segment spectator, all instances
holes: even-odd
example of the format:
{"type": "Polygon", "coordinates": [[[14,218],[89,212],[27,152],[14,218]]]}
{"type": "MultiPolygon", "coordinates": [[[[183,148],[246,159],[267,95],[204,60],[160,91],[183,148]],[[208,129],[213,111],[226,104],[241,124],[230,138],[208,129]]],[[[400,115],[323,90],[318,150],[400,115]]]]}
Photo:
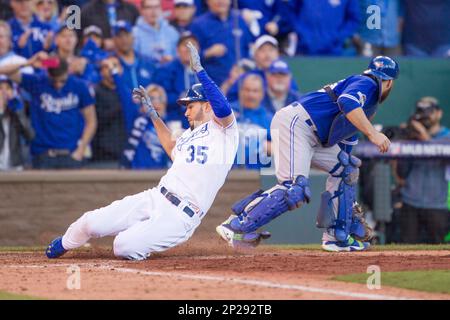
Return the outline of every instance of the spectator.
{"type": "Polygon", "coordinates": [[[30,110],[32,125],[36,135],[31,144],[33,167],[37,169],[52,169],[77,168],[81,166],[90,142],[95,133],[96,127],[96,120],[94,100],[85,82],[69,74],[67,62],[59,58],[55,67],[48,69],[48,74],[42,72],[38,74],[21,74],[17,71],[25,65],[30,65],[36,68],[42,67],[44,61],[48,61],[48,56],[45,52],[41,52],[24,62],[0,67],[0,74],[4,74],[32,94],[30,110]]]}
{"type": "MultiPolygon", "coordinates": [[[[123,108],[111,71],[108,58],[101,62],[101,82],[95,86],[96,108],[98,123],[98,129],[93,141],[93,160],[96,162],[115,162],[115,166],[118,167],[124,149],[126,138],[126,132],[123,112],[123,108]]],[[[116,66],[121,66],[118,62],[116,66]]]]}
{"type": "Polygon", "coordinates": [[[124,110],[125,121],[127,132],[132,130],[134,120],[139,116],[138,107],[131,99],[133,89],[141,85],[146,87],[150,84],[155,67],[155,62],[141,56],[133,50],[134,45],[131,25],[125,21],[118,21],[115,27],[115,31],[114,42],[116,49],[115,53],[118,58],[123,71],[120,74],[114,67],[113,76],[124,110]]]}
{"type": "Polygon", "coordinates": [[[248,57],[249,44],[253,39],[248,28],[240,15],[236,17],[238,13],[234,11],[230,13],[231,0],[206,0],[210,11],[194,19],[190,29],[199,40],[199,44],[202,49],[203,64],[206,70],[214,81],[220,86],[228,76],[234,63],[242,58],[248,57]],[[239,21],[240,39],[239,48],[236,47],[236,32],[233,33],[235,17],[239,21]]]}
{"type": "Polygon", "coordinates": [[[404,38],[403,38],[405,54],[409,56],[413,56],[424,57],[428,56],[439,57],[450,57],[450,27],[449,23],[450,9],[450,1],[446,0],[427,0],[419,1],[405,0],[405,13],[404,38]]]}
{"type": "Polygon", "coordinates": [[[186,46],[189,41],[198,47],[198,41],[192,33],[188,32],[182,34],[177,46],[177,56],[175,60],[163,66],[156,70],[152,81],[162,86],[166,91],[168,98],[168,113],[183,122],[183,127],[188,128],[189,124],[183,114],[184,112],[181,107],[177,104],[177,100],[187,92],[194,84],[198,83],[198,80],[195,74],[190,67],[190,58],[189,51],[186,46]]]}
{"type": "MultiPolygon", "coordinates": [[[[36,15],[41,22],[48,24],[53,32],[57,31],[63,22],[58,15],[59,12],[58,7],[58,2],[55,0],[33,0],[33,10],[36,15]]],[[[63,11],[61,18],[66,14],[63,11]]]]}
{"type": "Polygon", "coordinates": [[[134,27],[133,32],[135,39],[134,45],[135,51],[141,55],[161,63],[165,63],[170,61],[174,58],[176,50],[176,45],[179,38],[179,35],[175,28],[171,26],[167,20],[163,18],[162,13],[160,0],[142,0],[141,5],[141,15],[137,20],[136,26],[134,27]]]}
{"type": "Polygon", "coordinates": [[[244,164],[247,169],[258,169],[269,164],[266,154],[270,154],[270,139],[270,125],[273,114],[267,111],[262,104],[264,97],[264,81],[261,76],[254,74],[249,74],[243,79],[241,88],[239,94],[239,101],[230,104],[236,113],[240,131],[240,145],[237,158],[238,164],[244,164]]]}
{"type": "Polygon", "coordinates": [[[34,133],[25,114],[23,106],[19,98],[15,93],[12,82],[6,76],[0,76],[0,170],[22,170],[24,163],[22,152],[22,138],[29,142],[33,137],[34,133]]]}
{"type": "MultiPolygon", "coordinates": [[[[4,21],[0,20],[0,66],[11,64],[22,63],[26,62],[25,58],[16,54],[12,50],[11,29],[8,23],[4,21]]],[[[28,73],[33,73],[33,69],[29,66],[21,69],[21,72],[28,73]]]]}
{"type": "Polygon", "coordinates": [[[250,29],[255,37],[265,34],[269,34],[275,37],[281,34],[286,34],[288,30],[286,29],[287,27],[283,22],[283,14],[285,13],[288,1],[284,0],[258,1],[250,0],[238,0],[238,5],[246,22],[250,27],[250,29]]]}
{"type": "Polygon", "coordinates": [[[31,0],[11,0],[11,6],[15,16],[9,20],[9,22],[12,32],[12,36],[13,48],[16,53],[26,58],[29,58],[41,50],[50,50],[53,42],[53,33],[49,25],[40,21],[33,13],[32,9],[31,0]]]}
{"type": "Polygon", "coordinates": [[[290,19],[293,29],[296,33],[298,38],[297,54],[310,55],[341,55],[343,51],[343,45],[346,39],[350,38],[356,33],[360,23],[360,6],[357,0],[341,0],[337,1],[323,0],[295,0],[290,19]]]}
{"type": "Polygon", "coordinates": [[[80,53],[80,56],[86,58],[90,64],[94,64],[99,71],[101,61],[105,59],[110,55],[107,51],[103,50],[103,37],[101,29],[96,26],[92,25],[83,30],[83,46],[80,53]]]}
{"type": "MultiPolygon", "coordinates": [[[[255,62],[256,68],[253,70],[247,72],[259,74],[263,78],[265,87],[266,87],[266,80],[265,78],[266,72],[273,62],[279,59],[279,45],[277,40],[273,36],[265,35],[258,38],[255,42],[251,50],[251,54],[255,62]]],[[[227,98],[231,101],[236,101],[238,97],[239,86],[242,81],[242,78],[246,76],[244,73],[239,79],[232,84],[227,94],[227,98]]],[[[291,89],[298,91],[298,86],[292,78],[291,83],[291,89]]],[[[227,82],[235,80],[231,77],[227,82]]]]}
{"type": "Polygon", "coordinates": [[[98,71],[93,64],[90,64],[87,58],[82,57],[75,55],[75,50],[78,42],[77,35],[74,29],[70,29],[64,25],[60,27],[55,36],[56,52],[57,55],[64,60],[69,64],[69,73],[77,76],[85,80],[90,84],[94,84],[100,82],[100,77],[98,71]]]}
{"type": "MultiPolygon", "coordinates": [[[[448,230],[448,223],[449,213],[447,204],[448,194],[448,173],[446,169],[449,165],[448,161],[440,160],[430,160],[424,161],[412,160],[405,163],[399,162],[397,173],[400,178],[401,194],[403,204],[400,215],[401,238],[403,243],[419,243],[422,226],[426,230],[428,242],[435,243],[442,243],[448,230]]],[[[444,111],[439,107],[437,99],[430,97],[424,97],[418,101],[414,118],[419,120],[410,120],[414,138],[420,141],[450,141],[450,130],[440,124],[444,111]]]]}
{"type": "Polygon", "coordinates": [[[365,56],[376,56],[380,55],[395,56],[401,55],[401,48],[400,44],[401,32],[403,24],[403,19],[402,0],[396,0],[386,1],[382,0],[364,0],[361,4],[363,14],[367,17],[366,12],[367,8],[372,5],[378,6],[383,14],[381,14],[380,21],[382,28],[368,29],[366,18],[362,20],[360,31],[361,40],[357,37],[358,41],[362,40],[360,51],[365,56]]]}
{"type": "Polygon", "coordinates": [[[124,20],[134,26],[139,15],[139,11],[134,5],[123,0],[91,0],[86,4],[84,5],[81,11],[81,26],[83,30],[88,26],[95,25],[101,29],[104,37],[104,46],[105,50],[110,50],[114,49],[114,43],[112,39],[113,33],[113,29],[116,23],[121,20],[124,20]]]}
{"type": "Polygon", "coordinates": [[[194,0],[174,0],[174,8],[173,17],[171,23],[172,25],[180,34],[189,31],[190,26],[192,22],[196,12],[196,8],[194,0]]]}
{"type": "Polygon", "coordinates": [[[266,72],[267,89],[263,104],[266,109],[273,114],[282,108],[296,101],[300,98],[300,94],[291,88],[292,76],[287,63],[281,60],[274,61],[266,72]]]}
{"type": "MultiPolygon", "coordinates": [[[[141,107],[139,117],[135,119],[133,129],[130,133],[128,139],[123,155],[123,165],[125,168],[138,169],[160,169],[167,168],[170,162],[170,160],[163,148],[159,140],[155,129],[150,119],[145,116],[145,110],[141,107]]],[[[167,115],[166,111],[167,105],[167,97],[163,88],[160,86],[153,84],[147,87],[147,91],[156,110],[162,119],[167,120],[167,115]]]]}

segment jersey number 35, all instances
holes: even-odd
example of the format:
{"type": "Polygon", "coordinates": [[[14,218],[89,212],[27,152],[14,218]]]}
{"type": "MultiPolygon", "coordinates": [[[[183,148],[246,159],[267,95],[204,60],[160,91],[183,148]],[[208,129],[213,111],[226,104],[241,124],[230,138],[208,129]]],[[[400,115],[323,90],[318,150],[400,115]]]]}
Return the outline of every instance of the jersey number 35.
{"type": "Polygon", "coordinates": [[[188,148],[189,153],[189,157],[185,159],[187,163],[191,163],[195,161],[200,164],[205,164],[207,161],[208,157],[206,153],[209,147],[205,146],[198,146],[190,145],[188,148]]]}

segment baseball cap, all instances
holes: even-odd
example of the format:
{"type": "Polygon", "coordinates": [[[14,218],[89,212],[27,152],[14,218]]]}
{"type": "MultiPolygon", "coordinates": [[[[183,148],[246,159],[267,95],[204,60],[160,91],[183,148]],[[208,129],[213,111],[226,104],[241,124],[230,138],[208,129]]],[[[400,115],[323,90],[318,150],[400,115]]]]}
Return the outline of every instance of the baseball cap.
{"type": "Polygon", "coordinates": [[[273,45],[274,47],[278,48],[279,44],[277,40],[273,37],[269,35],[263,35],[256,40],[253,46],[253,51],[255,51],[262,47],[264,44],[269,43],[273,45]]]}
{"type": "Polygon", "coordinates": [[[194,6],[194,0],[175,0],[174,3],[175,6],[194,6]]]}
{"type": "Polygon", "coordinates": [[[436,110],[440,109],[439,105],[439,101],[436,98],[429,96],[425,97],[423,97],[417,101],[416,106],[416,112],[421,113],[429,113],[435,110],[436,110]]]}
{"type": "Polygon", "coordinates": [[[125,32],[129,33],[132,31],[132,27],[130,23],[128,21],[124,20],[118,20],[114,25],[113,29],[114,35],[116,35],[122,31],[127,31],[125,32]]]}
{"type": "Polygon", "coordinates": [[[87,27],[83,30],[83,36],[88,36],[94,34],[100,37],[102,37],[103,34],[101,29],[97,26],[95,25],[91,25],[87,27]]]}
{"type": "Polygon", "coordinates": [[[273,61],[268,70],[269,73],[274,74],[291,74],[291,72],[288,65],[285,61],[279,59],[274,61],[273,61]]]}

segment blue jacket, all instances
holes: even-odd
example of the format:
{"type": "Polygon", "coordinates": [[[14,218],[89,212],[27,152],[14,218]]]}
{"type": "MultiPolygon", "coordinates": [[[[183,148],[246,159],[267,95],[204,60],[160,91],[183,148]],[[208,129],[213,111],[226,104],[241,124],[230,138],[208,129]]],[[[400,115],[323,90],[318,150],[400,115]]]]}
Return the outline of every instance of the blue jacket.
{"type": "MultiPolygon", "coordinates": [[[[208,12],[194,19],[190,30],[195,34],[199,41],[202,52],[215,44],[223,44],[227,49],[226,55],[218,58],[203,59],[202,64],[214,82],[220,86],[224,80],[228,78],[231,69],[236,60],[235,36],[233,35],[234,19],[234,13],[230,14],[227,21],[223,22],[215,15],[210,12],[208,12]]],[[[242,35],[240,45],[240,54],[241,58],[248,57],[249,49],[249,45],[253,39],[243,19],[239,16],[239,26],[242,31],[242,35]]]]}
{"type": "Polygon", "coordinates": [[[38,52],[44,50],[44,45],[47,34],[52,30],[50,25],[40,21],[34,14],[29,27],[32,31],[25,46],[21,48],[17,45],[20,37],[25,31],[25,29],[19,21],[15,18],[10,19],[9,22],[11,28],[12,34],[13,49],[17,54],[22,56],[26,58],[29,58],[38,52]]]}
{"type": "MultiPolygon", "coordinates": [[[[406,184],[401,190],[402,200],[409,205],[417,208],[432,209],[448,209],[448,198],[449,182],[446,177],[446,171],[450,164],[448,161],[440,160],[428,160],[424,161],[417,160],[408,162],[408,173],[405,180],[406,184]]],[[[450,141],[450,129],[443,127],[432,139],[433,143],[444,140],[450,141]]]]}
{"type": "Polygon", "coordinates": [[[178,33],[174,27],[170,25],[168,21],[164,19],[159,20],[160,29],[155,29],[150,25],[141,17],[139,17],[133,30],[133,34],[135,38],[134,43],[134,47],[136,52],[145,57],[158,61],[160,61],[162,57],[167,55],[175,57],[176,53],[176,48],[179,37],[178,33]]]}
{"type": "Polygon", "coordinates": [[[140,85],[145,87],[149,85],[151,81],[155,67],[154,61],[141,57],[136,53],[134,63],[130,65],[121,59],[119,59],[123,68],[123,72],[122,75],[115,75],[113,76],[119,96],[122,102],[124,109],[125,124],[128,133],[132,130],[134,121],[139,115],[139,106],[132,102],[132,90],[140,85]]]}
{"type": "Polygon", "coordinates": [[[358,0],[337,0],[333,1],[327,0],[296,0],[292,9],[290,18],[293,30],[297,33],[299,39],[297,50],[298,54],[315,55],[341,55],[344,41],[358,31],[361,19],[360,6],[358,0]]]}
{"type": "Polygon", "coordinates": [[[317,129],[317,134],[321,142],[325,146],[332,146],[344,140],[352,139],[359,132],[357,128],[347,119],[345,115],[357,108],[361,108],[368,118],[375,114],[381,94],[381,82],[376,83],[371,77],[363,75],[354,75],[340,81],[330,86],[338,98],[336,104],[323,89],[303,95],[298,101],[303,106],[310,116],[317,129]]]}
{"type": "Polygon", "coordinates": [[[153,82],[163,87],[166,91],[168,99],[168,113],[177,114],[179,119],[183,121],[183,127],[188,128],[188,123],[184,115],[184,110],[177,104],[176,100],[195,84],[198,83],[198,79],[195,73],[191,72],[189,67],[185,67],[178,58],[173,61],[158,68],[154,73],[152,81],[153,82]]]}

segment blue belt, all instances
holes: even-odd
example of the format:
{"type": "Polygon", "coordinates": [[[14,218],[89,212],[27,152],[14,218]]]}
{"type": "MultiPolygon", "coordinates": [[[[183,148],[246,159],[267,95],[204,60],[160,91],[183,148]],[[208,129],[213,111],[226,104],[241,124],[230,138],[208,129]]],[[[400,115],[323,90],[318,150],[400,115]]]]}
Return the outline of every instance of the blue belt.
{"type": "MultiPolygon", "coordinates": [[[[160,190],[164,197],[173,204],[177,207],[179,206],[182,201],[174,194],[168,191],[165,187],[161,187],[160,190]]],[[[185,213],[190,217],[193,217],[195,214],[194,210],[193,210],[187,206],[186,206],[181,210],[185,213]]]]}

